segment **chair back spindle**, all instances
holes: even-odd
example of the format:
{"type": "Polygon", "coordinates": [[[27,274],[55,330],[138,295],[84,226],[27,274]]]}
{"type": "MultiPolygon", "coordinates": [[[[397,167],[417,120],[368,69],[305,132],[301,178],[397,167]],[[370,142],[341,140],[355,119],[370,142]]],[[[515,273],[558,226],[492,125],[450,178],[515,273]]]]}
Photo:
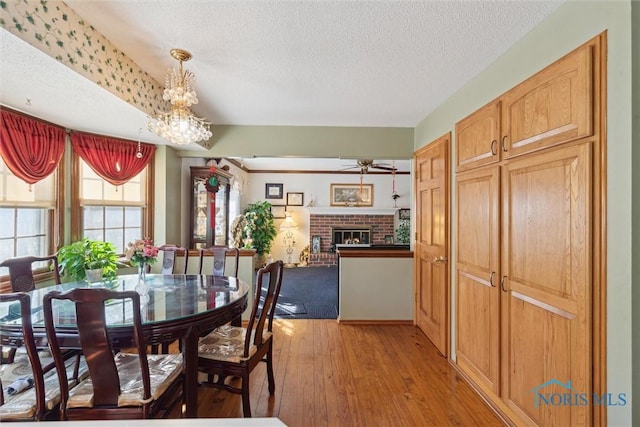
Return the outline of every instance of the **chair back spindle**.
{"type": "Polygon", "coordinates": [[[227,257],[231,257],[230,263],[232,262],[230,270],[226,276],[237,277],[239,265],[239,248],[229,248],[225,246],[212,246],[212,247],[200,249],[200,261],[199,274],[209,274],[204,270],[205,258],[207,255],[211,255],[213,259],[212,262],[212,269],[211,274],[215,276],[224,276],[228,260],[227,257]]]}
{"type": "Polygon", "coordinates": [[[175,270],[177,261],[181,254],[184,254],[184,264],[182,274],[187,274],[189,252],[186,248],[174,245],[164,245],[158,248],[163,253],[162,260],[162,264],[160,270],[160,274],[176,274],[175,270]]]}

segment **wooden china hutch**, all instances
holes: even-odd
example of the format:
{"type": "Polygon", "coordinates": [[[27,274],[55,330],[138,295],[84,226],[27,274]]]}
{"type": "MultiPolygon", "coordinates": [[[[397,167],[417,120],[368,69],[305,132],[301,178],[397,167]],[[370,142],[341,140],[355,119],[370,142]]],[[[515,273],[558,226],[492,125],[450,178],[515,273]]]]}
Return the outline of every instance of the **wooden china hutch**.
{"type": "Polygon", "coordinates": [[[224,170],[207,167],[201,167],[191,166],[190,171],[191,193],[190,226],[190,249],[198,249],[218,245],[228,245],[228,228],[230,183],[231,175],[224,170]]]}

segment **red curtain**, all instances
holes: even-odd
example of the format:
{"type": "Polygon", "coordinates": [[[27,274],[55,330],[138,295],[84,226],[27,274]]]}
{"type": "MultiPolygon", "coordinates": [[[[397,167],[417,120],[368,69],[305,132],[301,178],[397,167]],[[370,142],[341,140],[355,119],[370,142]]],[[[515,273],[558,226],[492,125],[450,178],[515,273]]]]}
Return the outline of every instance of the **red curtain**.
{"type": "Polygon", "coordinates": [[[65,129],[16,113],[2,109],[0,113],[0,154],[8,168],[13,174],[29,184],[34,184],[45,178],[55,171],[63,155],[65,146],[65,129]]]}
{"type": "Polygon", "coordinates": [[[84,161],[102,178],[113,185],[122,185],[141,172],[151,160],[156,148],[154,145],[141,143],[138,151],[138,143],[90,134],[76,132],[72,132],[71,141],[73,148],[84,161]]]}

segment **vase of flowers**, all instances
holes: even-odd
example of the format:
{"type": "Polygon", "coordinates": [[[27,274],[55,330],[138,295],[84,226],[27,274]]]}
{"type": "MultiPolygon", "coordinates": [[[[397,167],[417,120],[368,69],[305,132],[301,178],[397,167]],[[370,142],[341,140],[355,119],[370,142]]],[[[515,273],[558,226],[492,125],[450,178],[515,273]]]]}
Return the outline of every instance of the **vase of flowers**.
{"type": "Polygon", "coordinates": [[[145,282],[146,280],[146,274],[149,266],[155,263],[157,259],[159,248],[155,246],[151,239],[146,238],[144,239],[139,239],[129,243],[127,253],[131,265],[138,267],[138,284],[136,287],[136,291],[143,297],[148,297],[148,287],[145,282]]]}

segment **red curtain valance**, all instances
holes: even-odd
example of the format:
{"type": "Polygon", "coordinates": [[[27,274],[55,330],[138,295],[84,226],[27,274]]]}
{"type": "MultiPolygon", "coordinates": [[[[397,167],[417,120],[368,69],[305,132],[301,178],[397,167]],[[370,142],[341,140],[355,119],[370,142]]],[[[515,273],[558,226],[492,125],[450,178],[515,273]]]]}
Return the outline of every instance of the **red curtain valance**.
{"type": "Polygon", "coordinates": [[[84,133],[75,132],[71,133],[71,142],[74,150],[101,178],[114,185],[122,185],[141,172],[151,160],[156,148],[154,145],[141,143],[138,151],[138,143],[84,133]]]}
{"type": "Polygon", "coordinates": [[[8,168],[13,174],[29,184],[34,184],[45,178],[55,171],[64,153],[65,141],[65,129],[25,116],[2,109],[0,113],[0,154],[8,168]]]}

